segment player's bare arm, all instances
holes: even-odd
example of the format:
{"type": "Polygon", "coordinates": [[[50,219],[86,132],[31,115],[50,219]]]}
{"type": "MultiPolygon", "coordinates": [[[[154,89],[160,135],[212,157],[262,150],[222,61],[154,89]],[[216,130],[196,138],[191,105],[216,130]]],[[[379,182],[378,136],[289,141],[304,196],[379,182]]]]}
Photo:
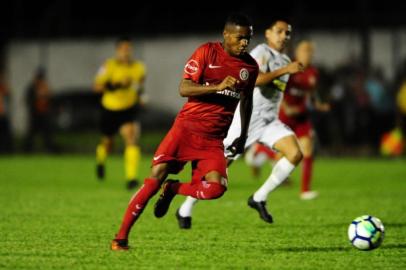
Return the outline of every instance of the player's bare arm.
{"type": "Polygon", "coordinates": [[[253,102],[253,90],[251,89],[248,93],[246,92],[241,92],[240,103],[241,128],[241,133],[239,137],[235,139],[231,146],[230,146],[228,150],[232,151],[232,155],[231,157],[244,152],[245,145],[247,137],[250,120],[252,112],[253,102]]]}
{"type": "Polygon", "coordinates": [[[145,106],[148,102],[149,101],[148,96],[145,92],[145,81],[146,77],[144,74],[140,80],[140,84],[138,92],[139,94],[139,103],[141,106],[145,106]]]}
{"type": "Polygon", "coordinates": [[[239,81],[235,78],[231,76],[227,76],[220,84],[214,85],[216,84],[210,85],[203,85],[195,83],[191,80],[187,79],[182,79],[182,80],[179,87],[179,92],[182,97],[189,97],[205,95],[214,93],[218,91],[221,91],[225,89],[235,90],[235,86],[239,81]]]}
{"type": "Polygon", "coordinates": [[[296,106],[288,104],[285,100],[282,100],[281,105],[284,111],[287,116],[295,116],[303,112],[303,108],[300,107],[302,106],[296,106]]]}
{"type": "Polygon", "coordinates": [[[256,86],[260,86],[269,84],[271,82],[276,78],[277,78],[286,74],[295,74],[295,73],[303,71],[303,66],[300,62],[296,61],[294,61],[283,67],[279,69],[270,72],[262,73],[260,72],[256,81],[256,86]]]}
{"type": "Polygon", "coordinates": [[[93,91],[97,93],[102,93],[104,90],[104,85],[99,83],[95,83],[93,86],[93,91]]]}

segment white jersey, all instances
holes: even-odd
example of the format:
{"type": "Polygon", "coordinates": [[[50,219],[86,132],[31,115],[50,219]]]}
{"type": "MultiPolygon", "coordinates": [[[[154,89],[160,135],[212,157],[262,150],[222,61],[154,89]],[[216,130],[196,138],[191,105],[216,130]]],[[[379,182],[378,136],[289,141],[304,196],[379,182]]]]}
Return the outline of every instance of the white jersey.
{"type": "MultiPolygon", "coordinates": [[[[281,122],[278,117],[279,109],[283,96],[284,91],[289,78],[289,74],[284,74],[265,86],[255,87],[253,97],[253,109],[249,126],[245,148],[256,142],[260,142],[272,148],[277,141],[286,136],[294,135],[290,128],[281,122]]],[[[278,52],[265,44],[261,44],[252,50],[251,55],[258,63],[260,72],[265,73],[277,70],[290,63],[289,57],[284,54],[278,52]]],[[[224,141],[225,151],[225,156],[232,154],[226,149],[231,145],[234,140],[240,136],[241,130],[240,103],[238,104],[232,123],[228,131],[227,136],[224,141]]],[[[234,159],[238,158],[238,154],[234,159]]]]}
{"type": "MultiPolygon", "coordinates": [[[[284,75],[274,79],[272,82],[264,86],[258,86],[254,88],[253,105],[253,116],[258,114],[270,121],[272,121],[278,117],[279,109],[283,96],[283,92],[289,79],[289,74],[284,74],[284,75]]],[[[263,43],[254,48],[251,52],[251,56],[256,60],[259,66],[259,71],[263,73],[271,72],[281,68],[287,65],[291,62],[290,58],[286,55],[275,50],[269,47],[267,44],[263,43]]]]}

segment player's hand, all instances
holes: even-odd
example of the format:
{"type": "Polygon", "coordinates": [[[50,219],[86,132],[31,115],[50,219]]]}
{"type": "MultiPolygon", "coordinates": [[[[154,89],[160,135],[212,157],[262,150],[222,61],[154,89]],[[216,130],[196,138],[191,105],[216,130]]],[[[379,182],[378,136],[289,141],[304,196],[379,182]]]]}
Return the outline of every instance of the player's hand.
{"type": "Polygon", "coordinates": [[[235,91],[235,86],[238,82],[239,84],[239,80],[231,76],[227,76],[221,83],[217,85],[217,91],[221,91],[225,89],[229,89],[235,91]]]}
{"type": "Polygon", "coordinates": [[[329,103],[317,103],[315,104],[316,110],[317,110],[321,112],[329,112],[331,109],[331,107],[329,103]]]}
{"type": "Polygon", "coordinates": [[[233,142],[233,143],[226,149],[232,153],[227,156],[228,157],[233,157],[244,152],[245,145],[246,141],[246,138],[238,137],[233,142]]]}
{"type": "Polygon", "coordinates": [[[104,88],[108,91],[114,91],[118,89],[117,84],[115,83],[113,83],[109,81],[105,83],[104,88]]]}
{"type": "Polygon", "coordinates": [[[122,81],[122,88],[128,88],[130,87],[132,83],[132,79],[129,77],[125,79],[123,83],[122,81]]]}
{"type": "Polygon", "coordinates": [[[297,61],[293,61],[295,62],[292,62],[286,66],[287,70],[289,74],[294,74],[298,72],[302,72],[304,69],[304,68],[303,64],[297,61]]]}
{"type": "Polygon", "coordinates": [[[298,106],[284,106],[284,111],[287,116],[289,116],[293,117],[301,113],[302,111],[300,107],[298,106]]]}

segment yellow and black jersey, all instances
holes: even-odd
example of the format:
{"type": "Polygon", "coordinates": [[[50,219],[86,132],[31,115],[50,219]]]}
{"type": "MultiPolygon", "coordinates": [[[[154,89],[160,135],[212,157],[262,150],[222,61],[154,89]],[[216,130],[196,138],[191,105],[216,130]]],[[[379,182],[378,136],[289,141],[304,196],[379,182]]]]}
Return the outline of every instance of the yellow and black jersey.
{"type": "Polygon", "coordinates": [[[109,92],[107,88],[103,90],[102,105],[106,109],[114,111],[125,110],[135,105],[139,99],[139,93],[141,85],[142,84],[146,74],[146,69],[144,64],[139,61],[133,61],[129,63],[124,63],[114,59],[108,59],[99,70],[95,79],[95,83],[100,85],[113,84],[123,85],[124,86],[109,92]]]}

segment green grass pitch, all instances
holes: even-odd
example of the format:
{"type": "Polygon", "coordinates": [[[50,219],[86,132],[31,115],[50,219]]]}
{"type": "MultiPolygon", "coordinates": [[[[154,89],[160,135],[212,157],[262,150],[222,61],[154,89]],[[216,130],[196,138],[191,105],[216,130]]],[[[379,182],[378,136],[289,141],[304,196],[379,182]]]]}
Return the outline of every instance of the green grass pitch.
{"type": "MultiPolygon", "coordinates": [[[[0,158],[0,269],[369,269],[406,269],[406,160],[346,159],[318,159],[315,165],[314,186],[320,193],[320,197],[312,201],[302,201],[298,198],[300,170],[296,169],[292,177],[293,186],[282,186],[270,196],[268,204],[276,223],[269,225],[260,220],[255,212],[247,207],[246,200],[263,181],[267,173],[263,171],[262,180],[253,180],[249,171],[241,160],[233,164],[229,171],[229,189],[220,200],[201,202],[195,207],[192,230],[179,231],[174,214],[183,197],[175,198],[168,215],[161,219],[156,219],[151,211],[156,198],[152,199],[133,230],[130,239],[131,250],[127,252],[114,252],[109,250],[109,244],[118,228],[127,204],[132,194],[124,189],[122,157],[118,156],[109,157],[107,168],[107,179],[99,183],[94,176],[94,159],[90,156],[8,156],[0,158]],[[368,252],[355,250],[347,240],[347,227],[354,218],[365,213],[379,217],[383,221],[386,231],[384,242],[380,248],[368,252]]],[[[149,170],[150,157],[144,157],[140,174],[145,177],[149,170]]],[[[179,177],[184,181],[189,178],[190,171],[188,167],[179,177]]]]}

